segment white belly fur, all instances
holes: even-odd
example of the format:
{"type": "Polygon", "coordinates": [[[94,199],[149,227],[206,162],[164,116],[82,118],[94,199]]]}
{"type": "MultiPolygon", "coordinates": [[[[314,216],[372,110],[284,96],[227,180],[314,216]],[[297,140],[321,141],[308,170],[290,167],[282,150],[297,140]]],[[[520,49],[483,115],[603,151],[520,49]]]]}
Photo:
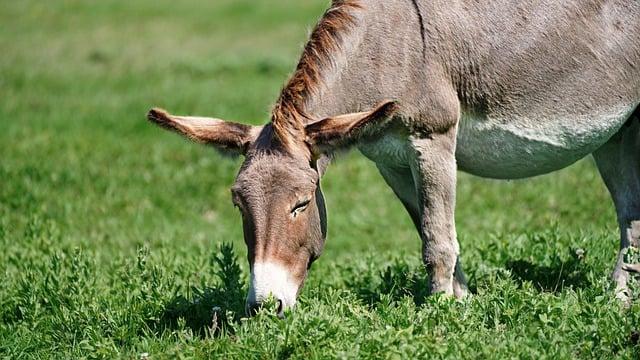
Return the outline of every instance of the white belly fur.
{"type": "Polygon", "coordinates": [[[476,118],[464,115],[461,120],[458,131],[456,158],[460,170],[484,177],[510,179],[521,178],[539,175],[563,168],[571,164],[596,150],[617,132],[631,114],[635,107],[623,106],[603,112],[586,115],[577,115],[552,119],[529,119],[525,118],[509,119],[476,118]]]}
{"type": "MultiPolygon", "coordinates": [[[[633,112],[635,106],[622,106],[616,109],[589,115],[577,115],[570,117],[538,120],[525,118],[505,119],[487,117],[481,118],[463,115],[458,129],[456,159],[460,170],[479,176],[502,179],[515,179],[539,175],[563,168],[571,164],[596,150],[617,132],[633,112]]],[[[414,159],[409,140],[406,136],[391,132],[372,142],[359,144],[360,151],[371,160],[383,166],[407,166],[414,159]]]]}

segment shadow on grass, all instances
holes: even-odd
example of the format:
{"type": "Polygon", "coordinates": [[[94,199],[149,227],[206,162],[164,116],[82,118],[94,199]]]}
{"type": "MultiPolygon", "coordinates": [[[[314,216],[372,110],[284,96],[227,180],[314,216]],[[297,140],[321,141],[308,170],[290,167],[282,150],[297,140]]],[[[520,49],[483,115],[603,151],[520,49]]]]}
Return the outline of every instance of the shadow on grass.
{"type": "Polygon", "coordinates": [[[538,290],[546,292],[560,292],[564,287],[577,288],[583,288],[588,286],[589,282],[586,276],[586,270],[581,265],[581,260],[575,257],[563,262],[559,259],[554,260],[553,264],[549,266],[540,265],[524,260],[515,260],[507,262],[506,268],[510,270],[515,281],[521,284],[526,281],[530,281],[538,290]]]}
{"type": "MultiPolygon", "coordinates": [[[[223,244],[212,258],[211,265],[218,282],[214,287],[193,286],[187,296],[177,295],[166,303],[154,327],[159,332],[185,328],[189,328],[198,336],[217,336],[223,333],[234,333],[233,324],[237,323],[244,314],[244,296],[246,291],[241,272],[231,244],[223,244]]],[[[423,266],[408,263],[402,260],[397,260],[381,271],[351,274],[345,284],[361,301],[375,309],[382,303],[383,298],[398,301],[409,296],[417,306],[424,304],[429,293],[429,279],[423,266]]],[[[529,280],[539,291],[550,292],[560,292],[564,287],[581,288],[589,285],[585,270],[579,258],[575,257],[565,261],[556,258],[550,266],[536,264],[525,260],[515,260],[507,262],[505,266],[511,273],[512,280],[520,284],[529,280]]]]}
{"type": "Polygon", "coordinates": [[[422,266],[414,267],[402,261],[398,260],[377,274],[366,274],[362,276],[355,276],[345,283],[356,295],[361,300],[370,306],[375,308],[380,304],[383,296],[390,298],[394,302],[406,297],[411,297],[416,305],[422,305],[429,293],[428,286],[428,277],[425,270],[422,266]]]}
{"type": "Polygon", "coordinates": [[[190,328],[197,336],[217,336],[223,333],[234,333],[232,323],[238,322],[244,313],[244,303],[245,287],[241,275],[241,271],[231,244],[222,244],[216,255],[212,256],[211,266],[215,268],[215,275],[219,281],[216,287],[191,287],[191,292],[188,296],[178,295],[166,303],[157,323],[154,327],[157,332],[161,333],[167,330],[172,330],[184,328],[190,328]]]}
{"type": "MultiPolygon", "coordinates": [[[[419,306],[425,303],[426,299],[429,295],[429,277],[422,266],[413,266],[401,261],[396,261],[377,274],[367,274],[355,277],[346,284],[356,295],[359,299],[375,309],[381,302],[383,296],[389,298],[393,301],[398,301],[406,297],[412,298],[415,304],[419,306]]],[[[584,288],[590,285],[585,269],[579,258],[575,257],[565,261],[556,258],[550,266],[539,265],[525,260],[515,260],[509,261],[504,265],[511,273],[512,280],[520,285],[526,281],[530,281],[540,292],[561,292],[565,287],[576,288],[584,288]]],[[[474,284],[470,282],[469,291],[473,294],[476,290],[474,284]]]]}

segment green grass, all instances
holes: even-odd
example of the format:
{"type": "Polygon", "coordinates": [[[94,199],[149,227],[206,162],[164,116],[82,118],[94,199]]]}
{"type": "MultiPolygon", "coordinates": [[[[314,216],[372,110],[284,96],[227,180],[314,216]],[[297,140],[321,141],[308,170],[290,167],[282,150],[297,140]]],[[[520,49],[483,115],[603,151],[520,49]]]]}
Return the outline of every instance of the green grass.
{"type": "Polygon", "coordinates": [[[559,173],[523,181],[497,182],[459,174],[457,221],[464,266],[475,294],[465,301],[425,296],[425,274],[420,264],[420,241],[402,207],[367,160],[353,152],[332,165],[323,182],[329,210],[329,237],[323,257],[315,264],[295,311],[282,320],[266,312],[253,319],[243,319],[243,298],[246,291],[247,266],[239,216],[230,203],[229,189],[241,160],[226,159],[206,148],[188,143],[145,122],[144,115],[150,106],[162,106],[174,112],[209,115],[255,123],[266,122],[270,107],[295,62],[309,29],[327,5],[326,1],[263,0],[167,1],[30,1],[0,2],[0,267],[0,356],[8,358],[138,358],[145,352],[152,358],[360,358],[637,358],[639,352],[640,305],[624,311],[612,297],[608,276],[614,262],[618,241],[613,206],[589,158],[559,173]]]}

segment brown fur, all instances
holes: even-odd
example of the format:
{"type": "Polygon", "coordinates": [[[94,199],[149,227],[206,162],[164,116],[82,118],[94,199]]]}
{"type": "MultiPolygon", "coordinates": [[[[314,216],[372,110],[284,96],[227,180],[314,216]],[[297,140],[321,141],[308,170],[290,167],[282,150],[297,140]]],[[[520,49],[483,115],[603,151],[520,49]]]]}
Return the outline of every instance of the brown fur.
{"type": "Polygon", "coordinates": [[[305,102],[311,94],[315,93],[321,84],[323,71],[332,66],[332,58],[341,46],[343,35],[354,23],[353,11],[363,8],[358,0],[334,0],[331,7],[327,10],[313,31],[308,42],[305,47],[295,72],[283,90],[272,112],[272,122],[276,134],[285,147],[289,147],[294,139],[302,139],[305,124],[311,120],[305,109],[305,102]]]}
{"type": "Polygon", "coordinates": [[[177,116],[169,114],[165,109],[155,108],[149,111],[147,115],[148,120],[164,128],[181,134],[193,141],[209,145],[214,145],[219,150],[224,153],[245,153],[248,149],[250,144],[255,140],[255,136],[258,128],[243,124],[211,118],[177,116]]]}
{"type": "Polygon", "coordinates": [[[310,124],[305,127],[306,137],[306,141],[315,156],[323,153],[332,152],[338,149],[352,146],[358,142],[362,137],[373,136],[384,128],[393,117],[398,109],[398,104],[393,101],[386,101],[379,104],[373,109],[367,112],[349,114],[327,118],[310,124]]]}

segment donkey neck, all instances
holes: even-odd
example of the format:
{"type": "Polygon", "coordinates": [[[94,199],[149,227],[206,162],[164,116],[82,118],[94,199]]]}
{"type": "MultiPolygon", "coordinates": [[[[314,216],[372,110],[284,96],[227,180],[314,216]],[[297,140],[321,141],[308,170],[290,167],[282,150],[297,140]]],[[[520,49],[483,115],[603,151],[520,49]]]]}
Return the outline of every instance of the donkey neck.
{"type": "Polygon", "coordinates": [[[407,100],[410,91],[408,87],[414,86],[414,81],[423,76],[423,44],[421,40],[420,18],[410,0],[397,2],[366,2],[361,9],[354,10],[355,17],[354,24],[343,33],[340,48],[333,53],[331,65],[324,70],[321,85],[316,92],[310,93],[306,103],[306,110],[312,120],[318,120],[328,116],[368,110],[381,101],[386,100],[407,100]]]}
{"type": "Polygon", "coordinates": [[[278,120],[289,128],[300,128],[309,123],[330,116],[367,110],[382,100],[406,98],[408,87],[415,87],[414,81],[424,73],[420,71],[424,56],[424,43],[421,39],[422,21],[412,1],[390,2],[366,2],[358,0],[336,0],[325,14],[312,33],[293,76],[283,90],[274,110],[274,125],[278,129],[278,120]],[[287,118],[286,121],[277,117],[287,118]]]}

